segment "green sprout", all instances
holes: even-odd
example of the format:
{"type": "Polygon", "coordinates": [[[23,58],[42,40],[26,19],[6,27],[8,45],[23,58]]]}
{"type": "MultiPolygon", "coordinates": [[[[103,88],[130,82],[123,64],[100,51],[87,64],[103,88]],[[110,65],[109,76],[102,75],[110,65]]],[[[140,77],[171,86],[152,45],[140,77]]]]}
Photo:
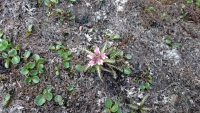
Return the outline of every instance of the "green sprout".
{"type": "Polygon", "coordinates": [[[167,16],[165,12],[161,14],[161,19],[164,20],[165,20],[166,16],[167,16]]]}
{"type": "Polygon", "coordinates": [[[67,51],[66,53],[66,47],[61,44],[63,43],[59,42],[55,42],[57,43],[54,45],[49,46],[49,49],[52,50],[57,51],[57,53],[62,57],[63,67],[66,69],[68,69],[70,66],[69,60],[70,61],[73,59],[71,55],[73,53],[71,51],[67,51]]]}
{"type": "Polygon", "coordinates": [[[154,7],[148,7],[147,11],[150,12],[151,11],[155,12],[156,11],[154,7]]]}
{"type": "Polygon", "coordinates": [[[171,40],[167,37],[169,36],[164,36],[165,43],[170,47],[173,49],[177,48],[180,44],[178,43],[172,43],[171,40]]]}
{"type": "Polygon", "coordinates": [[[27,83],[30,83],[32,81],[35,83],[39,83],[40,80],[38,76],[36,75],[44,73],[44,69],[43,71],[44,65],[43,66],[44,60],[44,58],[40,58],[40,56],[36,54],[35,54],[31,57],[36,61],[32,62],[29,62],[25,65],[27,66],[22,67],[20,72],[22,72],[20,73],[26,76],[26,77],[24,81],[27,83]]]}
{"type": "Polygon", "coordinates": [[[143,107],[144,103],[148,96],[149,95],[146,95],[139,104],[140,105],[134,105],[130,104],[129,107],[130,107],[134,110],[138,110],[142,113],[146,113],[144,112],[152,110],[150,109],[152,108],[143,107]]]}
{"type": "Polygon", "coordinates": [[[5,99],[3,103],[3,107],[5,108],[8,107],[10,101],[11,95],[10,94],[6,94],[5,99]]]}
{"type": "Polygon", "coordinates": [[[32,31],[33,25],[32,24],[28,26],[28,29],[26,33],[26,37],[29,37],[30,36],[32,31]]]}
{"type": "Polygon", "coordinates": [[[58,0],[44,0],[44,4],[48,7],[55,6],[53,5],[58,4],[58,0]]]}
{"type": "Polygon", "coordinates": [[[52,100],[53,96],[51,92],[52,88],[50,87],[46,87],[48,88],[44,89],[43,94],[38,95],[34,100],[34,103],[39,106],[43,105],[46,101],[47,99],[48,101],[52,100]]]}
{"type": "Polygon", "coordinates": [[[119,107],[119,100],[115,100],[114,104],[111,99],[107,98],[109,99],[106,99],[105,103],[106,109],[103,111],[106,113],[122,113],[121,109],[119,107]]]}
{"type": "Polygon", "coordinates": [[[120,35],[116,34],[114,35],[110,33],[104,32],[109,38],[113,40],[120,39],[120,35]]]}
{"type": "Polygon", "coordinates": [[[62,96],[58,95],[56,95],[54,99],[59,105],[63,105],[64,101],[62,98],[62,96]]]}

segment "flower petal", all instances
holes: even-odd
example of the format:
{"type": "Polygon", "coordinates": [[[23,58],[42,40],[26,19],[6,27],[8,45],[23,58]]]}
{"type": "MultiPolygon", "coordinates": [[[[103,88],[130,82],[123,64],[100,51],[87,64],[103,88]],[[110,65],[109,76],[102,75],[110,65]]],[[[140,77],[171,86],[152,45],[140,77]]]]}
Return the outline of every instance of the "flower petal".
{"type": "Polygon", "coordinates": [[[103,65],[103,60],[99,58],[98,60],[97,58],[97,64],[99,65],[103,65]]]}
{"type": "Polygon", "coordinates": [[[95,63],[95,61],[93,60],[91,60],[88,65],[92,67],[95,63]]]}
{"type": "Polygon", "coordinates": [[[90,54],[86,56],[89,57],[91,59],[95,58],[95,54],[90,54]]]}
{"type": "Polygon", "coordinates": [[[100,51],[98,47],[96,47],[94,51],[97,56],[100,54],[100,51]]]}
{"type": "Polygon", "coordinates": [[[100,55],[101,59],[103,59],[108,58],[104,52],[102,55],[101,53],[101,57],[100,55]]]}

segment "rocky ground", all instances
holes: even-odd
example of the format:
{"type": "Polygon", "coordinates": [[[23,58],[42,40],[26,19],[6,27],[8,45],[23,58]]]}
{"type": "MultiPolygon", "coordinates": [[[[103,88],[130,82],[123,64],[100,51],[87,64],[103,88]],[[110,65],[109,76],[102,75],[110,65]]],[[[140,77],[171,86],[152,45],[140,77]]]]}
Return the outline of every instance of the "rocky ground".
{"type": "Polygon", "coordinates": [[[123,113],[138,112],[129,107],[130,103],[136,105],[143,99],[145,95],[149,95],[143,106],[151,108],[150,113],[200,113],[200,107],[200,29],[199,25],[200,15],[200,8],[196,7],[196,0],[192,3],[188,3],[183,0],[92,0],[76,0],[76,2],[71,2],[68,0],[58,0],[58,3],[48,7],[44,4],[43,0],[39,4],[37,0],[0,0],[0,28],[5,35],[9,38],[14,45],[20,45],[19,55],[21,58],[20,64],[16,65],[11,64],[9,68],[4,67],[5,60],[1,55],[0,60],[0,100],[1,104],[0,108],[0,112],[5,113],[99,113],[103,113],[105,109],[105,99],[110,98],[113,100],[118,99],[120,103],[119,106],[123,113]],[[132,74],[125,76],[122,72],[117,73],[118,78],[114,79],[110,73],[102,72],[103,83],[99,79],[96,72],[80,72],[75,69],[76,64],[84,65],[88,63],[87,54],[79,49],[84,48],[91,49],[97,46],[101,47],[106,40],[108,40],[108,48],[114,47],[121,50],[126,54],[132,54],[132,59],[128,61],[132,74]],[[37,54],[41,57],[45,59],[44,68],[44,73],[39,75],[40,83],[24,83],[25,76],[20,73],[20,68],[26,64],[26,61],[22,58],[25,51],[29,51],[33,54],[37,54]],[[70,69],[60,69],[60,76],[55,74],[55,66],[62,66],[62,59],[56,52],[49,50],[49,46],[54,44],[59,40],[67,49],[72,51],[73,60],[70,61],[70,69]],[[51,87],[53,96],[60,94],[64,99],[64,104],[60,106],[54,100],[48,101],[41,106],[34,105],[34,99],[47,87],[51,87]],[[143,72],[146,72],[152,76],[152,82],[149,90],[141,90],[139,86],[144,83],[145,79],[143,72]],[[120,35],[120,39],[114,41],[104,34],[105,31],[112,34],[116,34],[120,35]],[[7,108],[3,108],[4,98],[7,93],[11,94],[11,98],[7,108]],[[56,9],[60,9],[66,12],[70,10],[69,14],[63,15],[56,13],[51,15],[56,9]],[[29,37],[25,37],[29,25],[33,24],[33,29],[29,37]],[[178,43],[178,47],[171,47],[166,43],[165,36],[171,41],[172,45],[178,43]],[[71,85],[75,87],[72,92],[66,93],[67,89],[71,85]],[[60,17],[66,17],[61,21],[60,17]],[[182,19],[180,16],[186,14],[182,19]],[[166,16],[162,16],[165,12],[166,16]]]}

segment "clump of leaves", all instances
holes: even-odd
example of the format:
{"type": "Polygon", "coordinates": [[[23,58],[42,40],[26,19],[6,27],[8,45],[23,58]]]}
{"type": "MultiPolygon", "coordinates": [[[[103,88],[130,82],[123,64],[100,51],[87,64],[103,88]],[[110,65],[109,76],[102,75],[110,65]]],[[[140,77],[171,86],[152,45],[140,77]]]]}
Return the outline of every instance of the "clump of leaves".
{"type": "Polygon", "coordinates": [[[172,43],[171,40],[167,37],[169,36],[164,36],[165,43],[170,47],[173,49],[177,48],[180,44],[178,43],[172,43]]]}
{"type": "Polygon", "coordinates": [[[63,105],[64,101],[62,98],[62,96],[58,95],[56,95],[54,99],[59,105],[63,105]]]}
{"type": "Polygon", "coordinates": [[[43,105],[46,101],[47,99],[48,101],[52,100],[53,96],[51,92],[52,88],[51,87],[47,87],[47,88],[43,90],[43,94],[38,95],[34,100],[34,103],[39,106],[43,105]]]}
{"type": "MultiPolygon", "coordinates": [[[[44,65],[43,66],[44,60],[44,58],[39,58],[41,57],[37,54],[35,54],[31,57],[36,61],[32,62],[29,62],[25,65],[27,66],[22,67],[20,72],[22,72],[20,73],[26,76],[26,77],[24,81],[27,83],[30,83],[32,81],[35,83],[39,83],[40,80],[38,76],[36,75],[44,73],[44,69],[43,71],[44,65]]],[[[25,54],[24,53],[24,57],[26,57],[27,54],[25,54]]]]}
{"type": "Polygon", "coordinates": [[[110,33],[104,32],[109,38],[113,40],[120,39],[120,35],[116,34],[114,35],[110,33]]]}
{"type": "MultiPolygon", "coordinates": [[[[104,45],[101,51],[100,52],[98,47],[96,47],[94,51],[96,53],[93,53],[90,51],[86,49],[81,49],[84,51],[90,54],[86,57],[88,57],[92,60],[89,62],[90,63],[84,66],[78,65],[77,64],[75,68],[80,71],[87,71],[91,66],[92,70],[94,67],[95,69],[96,70],[101,81],[103,81],[102,78],[101,74],[101,70],[104,71],[111,73],[112,73],[114,78],[115,78],[116,80],[117,76],[115,69],[121,72],[124,72],[126,74],[130,74],[131,72],[132,71],[128,68],[129,67],[121,64],[119,64],[123,66],[120,67],[115,65],[118,65],[118,62],[124,63],[120,61],[124,60],[122,59],[116,59],[116,56],[119,55],[123,56],[123,52],[119,51],[121,52],[108,51],[109,55],[109,59],[107,55],[106,57],[106,53],[104,53],[107,45],[107,40],[104,44],[104,45]],[[110,69],[105,69],[108,68],[110,69]]],[[[131,55],[126,55],[127,59],[130,59],[131,57],[131,55]]]]}
{"type": "Polygon", "coordinates": [[[71,55],[72,53],[70,50],[66,52],[66,47],[61,44],[63,43],[59,42],[56,42],[55,45],[53,45],[49,46],[49,49],[52,50],[57,51],[58,54],[60,54],[58,55],[62,57],[63,66],[66,70],[67,69],[70,67],[70,62],[69,64],[70,60],[72,60],[73,59],[71,55]]]}
{"type": "Polygon", "coordinates": [[[105,103],[106,109],[103,111],[106,113],[122,113],[121,109],[119,107],[119,100],[116,99],[114,102],[114,104],[111,99],[107,98],[109,99],[106,99],[105,103]]]}
{"type": "MultiPolygon", "coordinates": [[[[141,113],[145,113],[147,111],[151,110],[151,108],[145,107],[143,106],[146,99],[147,99],[148,95],[146,95],[138,105],[134,105],[130,104],[129,107],[130,107],[135,111],[139,110],[141,113]]],[[[132,110],[131,112],[133,112],[132,110]]]]}
{"type": "Polygon", "coordinates": [[[6,61],[5,62],[4,66],[7,68],[9,68],[10,64],[10,62],[13,64],[19,64],[20,62],[20,58],[18,54],[19,49],[20,51],[20,46],[13,47],[15,46],[9,42],[11,41],[5,37],[7,36],[3,35],[3,34],[1,30],[0,32],[0,36],[1,36],[0,38],[3,36],[3,39],[1,39],[0,44],[0,52],[2,52],[2,57],[5,58],[6,61]]]}
{"type": "Polygon", "coordinates": [[[32,31],[33,25],[32,24],[28,26],[28,30],[26,32],[26,37],[29,37],[30,36],[32,31]]]}
{"type": "Polygon", "coordinates": [[[3,107],[6,108],[9,104],[11,96],[10,94],[6,94],[5,99],[3,103],[3,107]]]}
{"type": "Polygon", "coordinates": [[[196,3],[195,3],[198,8],[200,8],[200,0],[196,0],[196,3]]]}

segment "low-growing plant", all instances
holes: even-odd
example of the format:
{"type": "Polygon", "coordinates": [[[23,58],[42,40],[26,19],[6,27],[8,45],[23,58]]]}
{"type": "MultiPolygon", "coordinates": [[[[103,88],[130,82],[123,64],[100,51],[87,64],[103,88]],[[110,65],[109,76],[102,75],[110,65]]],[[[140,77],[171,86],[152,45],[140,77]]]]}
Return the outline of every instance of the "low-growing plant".
{"type": "Polygon", "coordinates": [[[51,101],[53,97],[52,93],[51,92],[52,88],[51,87],[47,87],[47,88],[43,90],[43,94],[38,95],[34,100],[34,103],[39,106],[43,105],[46,101],[46,100],[51,101]]]}
{"type": "Polygon", "coordinates": [[[8,92],[8,94],[6,94],[5,99],[3,103],[3,107],[5,108],[8,107],[10,100],[11,96],[8,92]]]}
{"type": "Polygon", "coordinates": [[[43,66],[44,60],[44,58],[39,58],[41,57],[37,54],[35,54],[31,57],[36,61],[32,62],[31,61],[26,64],[26,66],[22,67],[20,72],[22,72],[20,73],[26,76],[26,77],[24,81],[27,83],[31,82],[32,80],[34,83],[38,83],[40,80],[38,76],[36,75],[44,73],[44,69],[43,71],[44,65],[43,66]]]}
{"type": "Polygon", "coordinates": [[[188,3],[193,3],[193,0],[184,0],[188,3]]]}
{"type": "Polygon", "coordinates": [[[109,99],[106,99],[105,103],[106,109],[103,111],[106,113],[122,113],[121,109],[119,107],[119,100],[116,99],[114,102],[114,104],[111,99],[107,98],[109,99]]]}
{"type": "MultiPolygon", "coordinates": [[[[115,63],[117,66],[117,62],[120,62],[124,59],[116,59],[116,57],[118,54],[122,54],[123,57],[123,53],[121,51],[116,53],[117,52],[113,53],[111,51],[107,52],[110,53],[108,58],[107,54],[106,56],[105,50],[107,45],[107,40],[104,44],[104,45],[101,51],[100,51],[98,47],[95,48],[94,53],[86,49],[82,48],[82,50],[88,53],[87,57],[91,59],[91,61],[86,65],[84,66],[78,65],[77,64],[75,68],[80,71],[87,71],[91,66],[91,68],[95,68],[95,70],[96,70],[101,81],[103,81],[102,78],[101,74],[101,70],[104,71],[111,73],[112,73],[114,78],[116,79],[117,77],[116,71],[113,69],[119,70],[117,71],[124,72],[126,74],[130,74],[131,70],[126,66],[121,64],[123,66],[119,67],[114,65],[115,63]],[[123,68],[120,67],[124,66],[123,67],[123,68]],[[108,69],[105,68],[110,68],[108,69]],[[106,65],[103,65],[104,64],[106,65]]],[[[129,54],[127,57],[128,58],[130,58],[129,54]]]]}
{"type": "Polygon", "coordinates": [[[165,43],[170,47],[173,49],[177,48],[180,44],[178,43],[172,43],[171,40],[167,37],[169,36],[164,36],[165,43]]]}
{"type": "Polygon", "coordinates": [[[33,25],[32,24],[28,26],[28,30],[26,32],[26,37],[29,37],[30,36],[32,31],[33,25]]]}
{"type": "Polygon", "coordinates": [[[55,45],[53,45],[49,46],[49,49],[52,50],[57,51],[57,52],[62,58],[63,66],[66,70],[67,69],[70,67],[70,62],[69,64],[70,60],[72,60],[73,59],[71,55],[72,53],[70,50],[66,52],[66,47],[61,44],[63,43],[59,42],[56,42],[55,45]]]}
{"type": "Polygon", "coordinates": [[[116,34],[114,35],[110,33],[104,32],[109,38],[113,40],[120,39],[120,35],[116,34]]]}
{"type": "Polygon", "coordinates": [[[144,81],[146,82],[144,83],[139,86],[141,88],[139,89],[145,90],[145,89],[149,90],[150,88],[150,84],[152,84],[152,78],[151,74],[147,74],[146,72],[143,72],[142,76],[144,81]]]}
{"type": "Polygon", "coordinates": [[[0,52],[2,52],[2,57],[5,58],[5,62],[4,66],[7,68],[9,68],[10,64],[10,62],[13,64],[19,64],[20,62],[20,58],[18,54],[19,49],[20,51],[20,46],[13,47],[15,46],[9,42],[11,41],[4,35],[3,34],[1,30],[0,32],[0,37],[1,35],[0,39],[1,39],[0,44],[0,52]],[[2,38],[1,40],[2,35],[3,36],[3,40],[2,38]]]}
{"type": "Polygon", "coordinates": [[[26,51],[23,55],[24,60],[27,61],[28,58],[30,57],[31,53],[30,51],[26,51]]]}
{"type": "Polygon", "coordinates": [[[59,105],[63,105],[64,101],[62,98],[62,96],[58,95],[56,95],[54,99],[59,105]]]}
{"type": "MultiPolygon", "coordinates": [[[[134,111],[137,110],[135,111],[139,110],[141,113],[145,113],[147,111],[151,110],[151,108],[145,107],[143,106],[146,99],[147,99],[148,95],[146,95],[142,100],[139,104],[138,102],[138,105],[136,105],[130,104],[129,107],[133,109],[134,111]]],[[[133,112],[132,110],[131,113],[133,112]]]]}
{"type": "Polygon", "coordinates": [[[56,75],[59,75],[60,73],[60,71],[61,67],[57,66],[55,67],[56,75]]]}

